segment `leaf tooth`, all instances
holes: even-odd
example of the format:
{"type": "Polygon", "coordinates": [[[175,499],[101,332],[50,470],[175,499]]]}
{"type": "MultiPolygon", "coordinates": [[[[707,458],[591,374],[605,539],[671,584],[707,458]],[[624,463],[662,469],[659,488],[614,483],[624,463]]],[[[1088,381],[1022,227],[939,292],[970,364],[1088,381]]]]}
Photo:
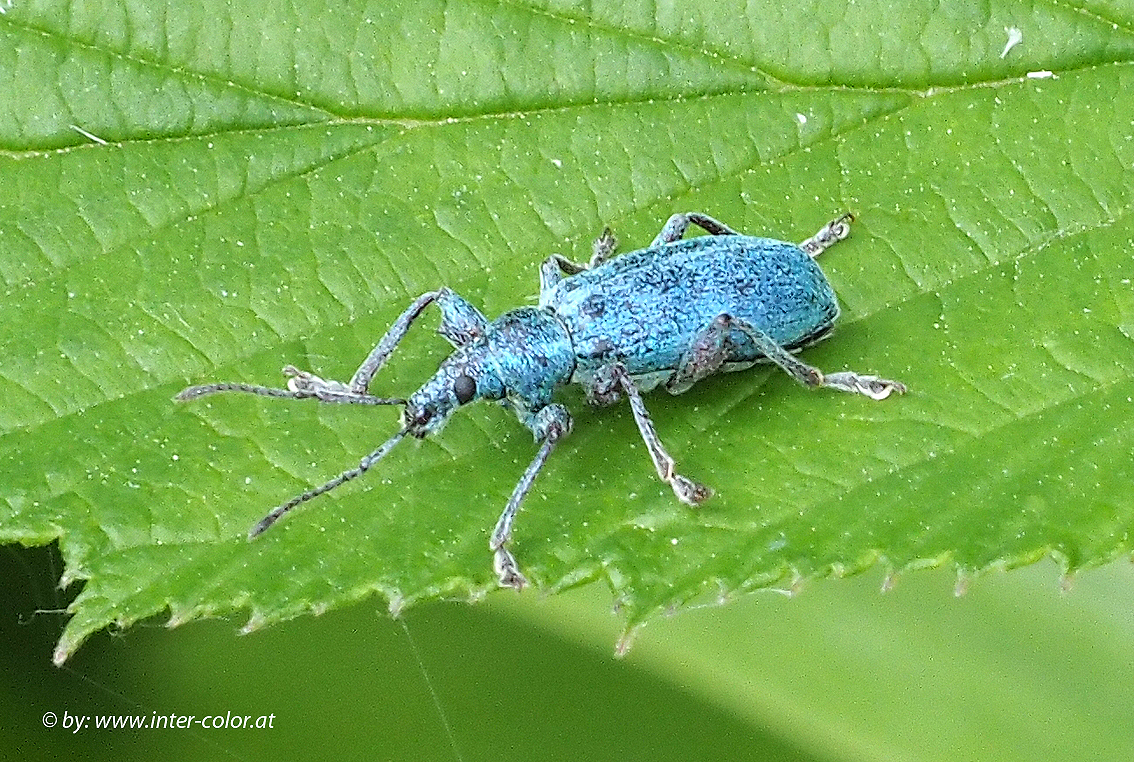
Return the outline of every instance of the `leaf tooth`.
{"type": "Polygon", "coordinates": [[[636,624],[627,627],[618,638],[615,645],[615,656],[619,658],[624,657],[630,650],[637,635],[642,628],[642,624],[636,624]]]}
{"type": "Polygon", "coordinates": [[[962,567],[957,567],[957,575],[954,587],[954,595],[959,598],[966,594],[973,578],[972,572],[962,567]]]}
{"type": "Polygon", "coordinates": [[[241,627],[240,632],[243,636],[249,634],[265,627],[269,622],[268,618],[260,611],[253,611],[247,622],[241,627]]]}
{"type": "Polygon", "coordinates": [[[890,566],[886,571],[879,591],[884,594],[890,592],[896,586],[900,573],[890,566]]]}

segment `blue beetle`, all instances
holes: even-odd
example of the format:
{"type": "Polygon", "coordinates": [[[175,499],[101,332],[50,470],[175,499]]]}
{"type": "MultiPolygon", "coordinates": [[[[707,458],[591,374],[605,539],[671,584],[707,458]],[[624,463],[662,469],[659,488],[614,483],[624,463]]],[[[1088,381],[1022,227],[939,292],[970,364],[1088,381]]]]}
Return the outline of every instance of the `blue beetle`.
{"type": "Polygon", "coordinates": [[[589,403],[609,406],[625,395],[658,474],[684,503],[697,506],[713,493],[707,487],[675,472],[675,462],[661,443],[640,394],[662,384],[671,394],[680,394],[708,375],[747,368],[758,362],[773,362],[802,384],[862,394],[878,400],[907,390],[902,383],[847,371],[826,374],[794,357],[796,352],[830,335],[839,312],[834,292],[813,258],[848,235],[853,216],[843,215],[800,244],[743,235],[703,213],[673,214],[649,247],[611,259],[617,244],[608,228],[596,241],[587,266],[554,254],[541,265],[539,306],[515,308],[490,323],[473,305],[447,288],[422,294],[402,313],[348,382],[328,381],[288,365],[286,390],[231,382],[188,387],[174,399],[183,401],[229,391],[333,403],[404,405],[400,430],[355,467],[275,508],[249,531],[251,540],[293,508],[367,472],[408,434],[420,439],[439,431],[453,410],[478,399],[498,401],[513,410],[541,447],[518,482],[489,540],[500,585],[520,589],[526,582],[508,546],[518,508],[557,443],[571,431],[572,419],[566,407],[551,400],[556,388],[572,381],[582,384],[589,403]],[[407,400],[370,396],[368,385],[419,316],[432,303],[442,311],[439,332],[456,347],[435,374],[407,400]],[[683,239],[690,223],[711,235],[683,239]]]}

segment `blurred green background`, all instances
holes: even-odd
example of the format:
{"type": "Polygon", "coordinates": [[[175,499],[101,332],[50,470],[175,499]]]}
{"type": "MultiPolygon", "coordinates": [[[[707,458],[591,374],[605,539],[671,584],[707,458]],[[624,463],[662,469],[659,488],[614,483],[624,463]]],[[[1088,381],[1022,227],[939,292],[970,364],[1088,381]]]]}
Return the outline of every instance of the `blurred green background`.
{"type": "Polygon", "coordinates": [[[49,549],[1,550],[0,643],[0,758],[113,760],[177,759],[592,760],[1124,760],[1134,756],[1134,613],[1129,605],[1134,566],[1124,561],[1084,573],[1063,590],[1051,563],[979,579],[958,599],[951,573],[939,569],[908,574],[883,595],[878,574],[812,583],[793,598],[769,592],[655,621],[641,631],[626,658],[612,656],[618,629],[606,592],[594,587],[551,598],[501,593],[478,605],[429,604],[414,608],[397,622],[369,603],[285,623],[241,638],[238,622],[208,621],[170,630],[153,621],[117,635],[100,633],[60,670],[49,659],[63,621],[58,614],[33,612],[61,605],[54,583],[59,561],[49,549]],[[272,730],[84,730],[77,734],[42,725],[47,711],[76,714],[276,714],[272,730]]]}

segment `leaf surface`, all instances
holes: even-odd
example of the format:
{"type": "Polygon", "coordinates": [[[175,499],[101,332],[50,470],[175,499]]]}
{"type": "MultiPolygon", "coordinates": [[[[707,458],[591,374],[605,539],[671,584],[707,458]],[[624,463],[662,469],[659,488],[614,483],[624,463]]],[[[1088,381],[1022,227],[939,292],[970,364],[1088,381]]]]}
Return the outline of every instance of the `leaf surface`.
{"type": "MultiPolygon", "coordinates": [[[[554,251],[581,260],[605,224],[631,249],[647,244],[672,211],[702,210],[746,232],[799,241],[845,209],[859,217],[853,237],[822,257],[845,311],[838,333],[804,357],[827,371],[849,368],[904,380],[911,394],[882,402],[802,389],[769,368],[707,380],[683,396],[649,395],[646,402],[681,471],[716,488],[716,498],[691,512],[656,479],[627,409],[587,410],[577,389],[563,392],[576,426],[540,477],[517,523],[514,548],[529,579],[548,591],[604,579],[630,627],[671,607],[815,575],[952,563],[965,575],[1054,555],[1069,571],[1129,552],[1132,521],[1134,194],[1134,9],[1120,3],[1041,7],[1008,2],[900,8],[861,2],[834,15],[820,2],[782,8],[698,2],[672,12],[650,4],[474,3],[70,4],[47,0],[4,5],[0,103],[0,280],[0,348],[6,392],[0,415],[0,541],[39,544],[60,539],[68,581],[86,580],[56,655],[63,660],[93,631],[169,611],[173,622],[246,610],[251,627],[381,593],[395,610],[423,598],[480,596],[494,587],[486,536],[534,449],[530,435],[500,408],[474,405],[431,441],[402,446],[367,477],[309,504],[251,545],[243,534],[267,509],[354,464],[398,427],[394,409],[346,409],[230,395],[179,407],[169,400],[183,385],[221,379],[274,384],[285,362],[345,380],[411,298],[446,284],[492,315],[533,300],[539,262],[554,251]],[[1005,52],[1009,26],[1023,39],[1005,52]]],[[[372,386],[378,394],[408,395],[446,354],[428,317],[372,386]]]]}

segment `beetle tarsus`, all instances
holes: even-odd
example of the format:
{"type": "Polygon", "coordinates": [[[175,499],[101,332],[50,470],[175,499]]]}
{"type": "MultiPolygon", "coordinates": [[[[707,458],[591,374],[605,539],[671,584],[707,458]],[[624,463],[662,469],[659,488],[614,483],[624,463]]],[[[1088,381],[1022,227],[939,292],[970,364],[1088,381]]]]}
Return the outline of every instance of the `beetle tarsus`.
{"type": "Polygon", "coordinates": [[[852,213],[846,213],[828,223],[808,239],[799,244],[799,247],[813,259],[817,257],[824,251],[850,235],[850,224],[855,219],[852,213]]]}
{"type": "Polygon", "coordinates": [[[494,570],[498,577],[498,582],[501,587],[508,587],[520,591],[527,585],[527,580],[519,570],[515,558],[511,552],[503,547],[497,547],[494,552],[494,570]]]}
{"type": "Polygon", "coordinates": [[[709,487],[679,474],[673,474],[670,482],[676,496],[685,504],[696,507],[711,497],[715,492],[709,487]]]}
{"type": "Polygon", "coordinates": [[[881,378],[871,375],[862,375],[847,371],[828,374],[824,377],[824,385],[838,390],[861,394],[876,400],[886,399],[893,392],[903,394],[907,392],[907,387],[901,382],[881,378]]]}

